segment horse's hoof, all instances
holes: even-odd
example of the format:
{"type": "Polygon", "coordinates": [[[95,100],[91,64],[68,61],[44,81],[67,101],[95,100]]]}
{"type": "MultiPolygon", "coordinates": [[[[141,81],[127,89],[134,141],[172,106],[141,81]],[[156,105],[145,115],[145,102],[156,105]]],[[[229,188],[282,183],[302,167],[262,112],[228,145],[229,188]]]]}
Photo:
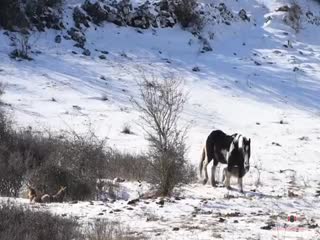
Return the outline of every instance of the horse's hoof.
{"type": "Polygon", "coordinates": [[[225,187],[229,190],[233,189],[229,186],[225,187]]]}
{"type": "Polygon", "coordinates": [[[206,185],[207,181],[207,179],[206,179],[204,180],[203,180],[202,184],[205,185],[206,185]]]}
{"type": "Polygon", "coordinates": [[[215,183],[210,184],[213,186],[211,187],[217,187],[217,184],[215,183]]]}

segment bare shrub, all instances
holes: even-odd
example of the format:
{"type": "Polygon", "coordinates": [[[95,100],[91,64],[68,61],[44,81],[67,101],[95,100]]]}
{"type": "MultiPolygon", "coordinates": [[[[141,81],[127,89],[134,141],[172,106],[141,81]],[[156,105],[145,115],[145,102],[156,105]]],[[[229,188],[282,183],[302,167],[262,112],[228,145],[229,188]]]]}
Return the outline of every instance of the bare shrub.
{"type": "Polygon", "coordinates": [[[174,12],[178,21],[184,29],[185,28],[193,28],[197,30],[201,30],[203,27],[204,22],[199,12],[196,11],[197,4],[198,6],[197,0],[179,0],[173,3],[174,12]]]}
{"type": "Polygon", "coordinates": [[[149,166],[149,162],[146,156],[141,154],[131,154],[125,153],[115,150],[110,149],[107,153],[108,157],[107,158],[107,166],[105,174],[106,178],[112,179],[116,177],[120,177],[129,180],[146,180],[146,173],[149,166]]]}
{"type": "Polygon", "coordinates": [[[99,221],[95,221],[95,223],[89,226],[89,228],[86,235],[86,240],[138,240],[147,239],[142,233],[140,234],[135,233],[127,227],[122,226],[119,222],[113,222],[106,220],[101,220],[99,221]]]}
{"type": "Polygon", "coordinates": [[[255,183],[254,183],[256,187],[257,188],[262,185],[261,178],[261,173],[263,169],[261,159],[259,159],[259,160],[253,167],[255,170],[256,168],[256,174],[257,174],[256,176],[255,183]]]}
{"type": "Polygon", "coordinates": [[[138,110],[141,114],[142,127],[145,131],[149,146],[148,156],[150,161],[150,166],[148,172],[148,178],[156,187],[159,195],[169,195],[177,184],[185,182],[188,171],[188,165],[185,158],[186,148],[185,140],[187,131],[187,127],[179,128],[178,124],[186,99],[186,97],[182,89],[182,82],[173,78],[168,78],[161,81],[154,78],[150,80],[146,78],[139,84],[139,89],[142,102],[135,100],[133,101],[138,110]]]}
{"type": "Polygon", "coordinates": [[[64,219],[50,214],[46,212],[35,212],[28,209],[24,209],[21,207],[17,207],[12,204],[8,203],[0,206],[0,240],[41,240],[45,239],[56,240],[61,240],[80,239],[81,235],[78,230],[78,224],[74,220],[70,219],[64,219]]]}
{"type": "Polygon", "coordinates": [[[284,19],[285,23],[289,25],[290,27],[294,29],[297,34],[300,31],[301,27],[301,17],[303,13],[301,8],[296,1],[293,1],[292,5],[289,8],[287,12],[287,14],[284,19]]]}

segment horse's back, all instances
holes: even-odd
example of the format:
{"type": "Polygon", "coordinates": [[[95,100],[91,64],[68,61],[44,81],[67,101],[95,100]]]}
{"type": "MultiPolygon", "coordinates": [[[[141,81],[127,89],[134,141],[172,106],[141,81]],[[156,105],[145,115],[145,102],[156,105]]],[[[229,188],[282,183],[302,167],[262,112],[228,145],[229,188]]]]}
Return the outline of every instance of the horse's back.
{"type": "Polygon", "coordinates": [[[210,146],[215,146],[221,149],[226,149],[229,147],[232,140],[232,136],[227,135],[226,133],[221,130],[213,130],[209,135],[206,142],[207,147],[210,146]]]}

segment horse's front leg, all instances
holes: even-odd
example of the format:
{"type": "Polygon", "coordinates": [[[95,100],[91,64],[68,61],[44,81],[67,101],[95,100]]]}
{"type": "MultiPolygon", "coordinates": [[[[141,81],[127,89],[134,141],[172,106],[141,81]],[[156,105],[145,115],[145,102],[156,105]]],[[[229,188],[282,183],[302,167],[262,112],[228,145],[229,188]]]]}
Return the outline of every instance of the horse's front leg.
{"type": "Polygon", "coordinates": [[[241,166],[240,168],[239,166],[238,180],[239,188],[241,193],[243,193],[243,178],[245,171],[243,166],[241,166]]]}
{"type": "Polygon", "coordinates": [[[243,193],[243,181],[242,177],[239,177],[238,179],[239,189],[240,187],[240,192],[243,193]]]}

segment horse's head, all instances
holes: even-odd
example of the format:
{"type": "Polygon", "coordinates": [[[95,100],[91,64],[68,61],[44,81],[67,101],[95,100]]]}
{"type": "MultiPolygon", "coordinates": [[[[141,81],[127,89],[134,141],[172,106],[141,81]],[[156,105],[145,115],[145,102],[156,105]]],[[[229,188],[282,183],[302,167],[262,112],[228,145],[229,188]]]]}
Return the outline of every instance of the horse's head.
{"type": "Polygon", "coordinates": [[[243,141],[242,146],[243,150],[244,162],[245,171],[248,172],[250,168],[250,164],[249,160],[251,155],[251,139],[249,138],[243,137],[243,141]]]}
{"type": "Polygon", "coordinates": [[[237,151],[240,156],[239,156],[242,160],[244,164],[245,171],[248,172],[250,168],[250,161],[249,161],[251,154],[251,139],[249,138],[247,138],[239,134],[235,134],[234,137],[233,141],[231,145],[230,152],[234,150],[237,151]]]}

